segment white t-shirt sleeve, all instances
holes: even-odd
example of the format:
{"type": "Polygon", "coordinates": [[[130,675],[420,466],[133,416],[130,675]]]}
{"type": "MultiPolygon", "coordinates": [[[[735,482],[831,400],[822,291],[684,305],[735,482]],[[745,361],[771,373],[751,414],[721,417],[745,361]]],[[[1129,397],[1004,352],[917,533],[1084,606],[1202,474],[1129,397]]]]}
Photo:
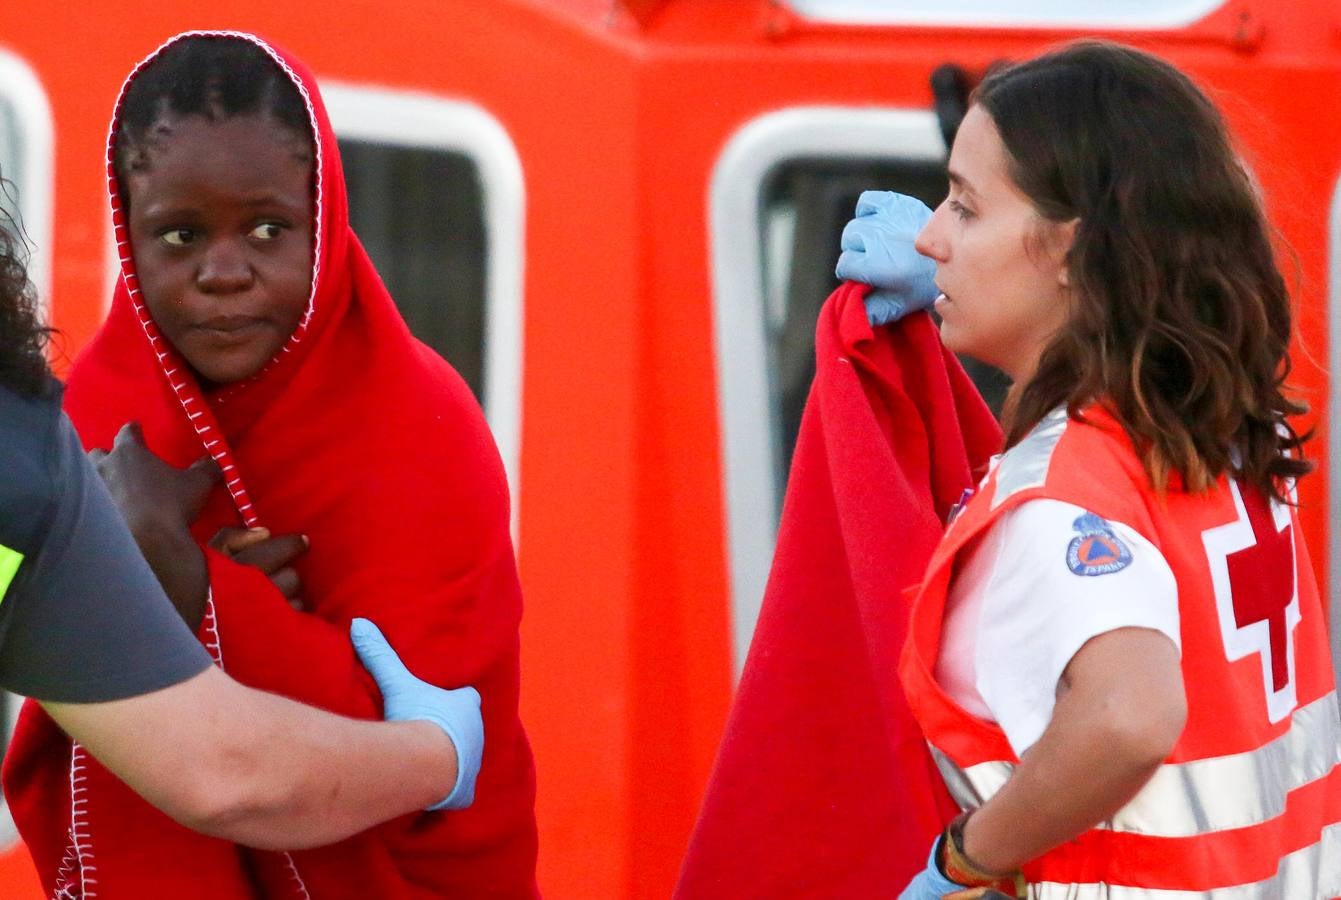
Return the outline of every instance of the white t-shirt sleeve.
{"type": "Polygon", "coordinates": [[[1006,735],[1016,754],[1021,756],[1042,734],[1052,717],[1058,681],[1073,656],[1090,638],[1124,627],[1149,628],[1164,634],[1181,650],[1176,582],[1167,561],[1149,541],[1123,523],[1106,521],[1073,504],[1043,499],[1028,501],[1003,515],[977,550],[993,557],[964,568],[978,575],[978,584],[957,585],[951,596],[975,593],[976,625],[972,649],[973,682],[982,701],[1006,735]]]}

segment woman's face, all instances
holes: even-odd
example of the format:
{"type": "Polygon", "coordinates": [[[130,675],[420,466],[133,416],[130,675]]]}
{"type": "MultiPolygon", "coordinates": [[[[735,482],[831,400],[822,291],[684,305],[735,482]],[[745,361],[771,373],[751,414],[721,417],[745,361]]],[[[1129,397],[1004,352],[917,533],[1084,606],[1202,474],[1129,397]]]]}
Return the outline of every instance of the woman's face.
{"type": "Polygon", "coordinates": [[[165,119],[154,125],[144,164],[128,173],[129,230],[142,297],[159,329],[207,385],[229,384],[255,375],[273,358],[297,327],[307,307],[310,290],[313,236],[312,153],[299,137],[266,116],[245,115],[214,122],[198,115],[165,119]]]}
{"type": "Polygon", "coordinates": [[[916,241],[918,251],[938,262],[936,281],[944,296],[937,300],[936,309],[942,318],[941,335],[947,347],[998,367],[1018,383],[1030,377],[1045,346],[1069,316],[1066,257],[1074,236],[1075,222],[1053,223],[1043,219],[1009,176],[1007,152],[992,119],[979,105],[970,108],[956,136],[949,162],[950,191],[916,241]]]}

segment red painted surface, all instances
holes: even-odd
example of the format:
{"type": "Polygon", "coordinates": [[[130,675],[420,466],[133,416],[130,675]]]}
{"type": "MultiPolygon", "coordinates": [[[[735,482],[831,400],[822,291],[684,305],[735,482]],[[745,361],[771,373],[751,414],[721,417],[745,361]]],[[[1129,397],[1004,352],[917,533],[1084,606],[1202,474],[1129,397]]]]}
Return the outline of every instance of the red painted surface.
{"type": "Polygon", "coordinates": [[[0,854],[0,895],[15,900],[37,900],[42,897],[41,885],[32,867],[31,861],[23,844],[17,843],[0,854]]]}
{"type": "MultiPolygon", "coordinates": [[[[295,51],[322,77],[472,100],[504,124],[521,158],[526,188],[525,342],[520,557],[527,606],[523,632],[523,707],[538,763],[542,886],[549,897],[665,897],[673,885],[731,696],[729,606],[707,227],[709,178],[724,144],[745,124],[764,113],[795,105],[929,106],[929,71],[945,61],[979,69],[1000,58],[1023,58],[1076,33],[1052,30],[824,26],[803,21],[772,0],[707,3],[694,0],[479,0],[475,2],[336,0],[315,18],[306,5],[236,0],[226,17],[209,0],[86,2],[75,16],[36,3],[0,8],[0,46],[34,69],[52,106],[56,136],[52,316],[71,355],[87,340],[102,316],[108,273],[102,151],[108,111],[128,67],[163,38],[185,28],[224,27],[257,30],[295,51]]],[[[1294,379],[1315,411],[1327,403],[1327,221],[1341,166],[1341,17],[1330,0],[1231,0],[1204,21],[1175,31],[1106,34],[1164,55],[1211,89],[1259,176],[1275,224],[1297,261],[1299,332],[1294,379]]],[[[1313,415],[1322,473],[1303,483],[1304,529],[1326,579],[1326,424],[1313,415]]],[[[0,896],[23,896],[5,882],[0,868],[0,896]]]]}

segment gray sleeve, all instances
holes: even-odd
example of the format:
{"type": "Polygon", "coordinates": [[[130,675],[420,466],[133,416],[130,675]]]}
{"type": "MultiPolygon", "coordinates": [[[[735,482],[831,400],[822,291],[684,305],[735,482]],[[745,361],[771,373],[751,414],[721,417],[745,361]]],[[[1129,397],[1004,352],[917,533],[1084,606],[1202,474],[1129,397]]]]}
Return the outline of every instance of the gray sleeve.
{"type": "Polygon", "coordinates": [[[70,421],[61,412],[45,448],[51,482],[48,510],[5,508],[6,492],[0,488],[0,520],[27,517],[46,524],[30,536],[29,545],[0,601],[0,687],[41,700],[80,703],[120,699],[171,686],[202,672],[210,663],[208,655],[177,614],[142,556],[99,476],[85,456],[70,421]]]}

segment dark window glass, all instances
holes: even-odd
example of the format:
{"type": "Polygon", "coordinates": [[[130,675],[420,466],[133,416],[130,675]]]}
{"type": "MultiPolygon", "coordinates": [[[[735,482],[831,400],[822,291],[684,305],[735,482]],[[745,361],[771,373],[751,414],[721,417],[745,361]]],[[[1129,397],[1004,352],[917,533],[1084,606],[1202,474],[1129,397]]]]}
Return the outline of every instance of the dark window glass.
{"type": "Polygon", "coordinates": [[[22,170],[23,140],[17,113],[13,106],[0,96],[0,176],[5,182],[0,190],[0,220],[11,222],[21,222],[20,211],[18,204],[17,185],[21,183],[25,174],[22,170]]]}
{"type": "Polygon", "coordinates": [[[487,234],[485,229],[482,185],[477,167],[466,155],[437,149],[387,145],[363,141],[341,140],[340,149],[349,191],[351,223],[413,333],[455,366],[483,404],[487,234]]]}
{"type": "MultiPolygon", "coordinates": [[[[766,325],[770,382],[774,412],[775,476],[780,498],[784,489],[801,416],[814,373],[814,330],[820,306],[837,284],[834,274],[842,229],[853,214],[858,196],[866,189],[891,190],[920,198],[933,208],[945,197],[948,187],[943,164],[881,160],[796,160],[779,167],[765,184],[761,204],[766,325]]],[[[1004,376],[996,370],[964,358],[965,366],[995,412],[999,412],[1007,384],[1004,376]]]]}

